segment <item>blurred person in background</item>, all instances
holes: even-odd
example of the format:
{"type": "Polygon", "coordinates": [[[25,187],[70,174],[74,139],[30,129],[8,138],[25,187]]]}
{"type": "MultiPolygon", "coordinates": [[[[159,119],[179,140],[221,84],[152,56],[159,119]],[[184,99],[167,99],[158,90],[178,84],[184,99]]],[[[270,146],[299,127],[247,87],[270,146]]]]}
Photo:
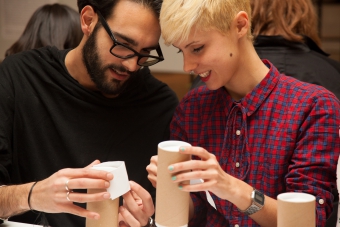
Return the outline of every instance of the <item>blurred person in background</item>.
{"type": "MultiPolygon", "coordinates": [[[[314,6],[311,0],[250,0],[252,11],[252,31],[254,38],[254,43],[255,49],[260,58],[269,60],[277,67],[280,72],[298,79],[302,81],[320,85],[334,93],[340,99],[340,63],[328,57],[326,53],[321,50],[321,43],[318,31],[318,17],[314,6]]],[[[205,84],[203,83],[198,76],[193,80],[192,88],[205,84]]]]}
{"type": "MultiPolygon", "coordinates": [[[[255,48],[260,58],[269,60],[277,67],[279,71],[303,81],[323,86],[332,92],[340,99],[340,63],[328,57],[329,55],[321,49],[321,41],[318,30],[318,16],[315,8],[311,0],[251,0],[252,14],[252,32],[255,38],[254,43],[255,48]]],[[[334,199],[333,213],[328,220],[326,226],[334,226],[336,221],[336,216],[338,208],[338,193],[335,187],[333,191],[334,199]]]]}
{"type": "Polygon", "coordinates": [[[79,43],[83,34],[80,27],[80,22],[79,13],[75,10],[68,6],[55,3],[57,4],[47,4],[40,7],[33,13],[26,26],[24,31],[20,37],[5,53],[5,57],[26,50],[28,50],[46,46],[55,46],[59,49],[64,49],[75,48],[79,43]]]}

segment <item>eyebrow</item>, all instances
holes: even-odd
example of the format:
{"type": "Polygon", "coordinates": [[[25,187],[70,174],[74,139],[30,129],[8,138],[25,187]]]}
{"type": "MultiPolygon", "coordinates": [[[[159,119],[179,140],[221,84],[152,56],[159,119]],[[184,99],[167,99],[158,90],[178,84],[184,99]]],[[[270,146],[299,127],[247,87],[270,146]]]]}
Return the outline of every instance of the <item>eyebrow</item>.
{"type": "MultiPolygon", "coordinates": [[[[140,44],[135,40],[134,40],[131,38],[127,37],[127,36],[117,32],[115,32],[113,33],[116,38],[118,37],[124,40],[132,45],[136,47],[137,46],[140,44]]],[[[159,45],[160,44],[156,44],[156,45],[144,48],[142,48],[146,50],[149,49],[156,49],[159,45]]]]}
{"type": "Polygon", "coordinates": [[[118,37],[124,40],[134,46],[138,46],[138,42],[122,34],[117,32],[113,32],[114,34],[114,36],[118,37]]]}
{"type": "Polygon", "coordinates": [[[198,42],[199,41],[194,41],[190,43],[185,46],[185,48],[186,48],[193,44],[198,42]]]}

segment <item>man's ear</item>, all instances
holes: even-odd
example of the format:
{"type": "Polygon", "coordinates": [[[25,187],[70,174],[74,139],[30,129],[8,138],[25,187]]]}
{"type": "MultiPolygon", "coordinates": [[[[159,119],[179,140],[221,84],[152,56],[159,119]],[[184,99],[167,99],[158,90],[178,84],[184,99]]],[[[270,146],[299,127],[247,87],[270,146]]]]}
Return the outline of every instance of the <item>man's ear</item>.
{"type": "Polygon", "coordinates": [[[85,36],[89,36],[92,32],[98,20],[98,17],[94,10],[91,6],[87,5],[82,10],[80,16],[81,24],[81,28],[85,36]]]}
{"type": "Polygon", "coordinates": [[[243,11],[241,11],[236,15],[235,20],[236,25],[237,29],[238,35],[239,38],[244,36],[247,35],[249,28],[250,30],[250,25],[249,18],[247,13],[243,11]]]}

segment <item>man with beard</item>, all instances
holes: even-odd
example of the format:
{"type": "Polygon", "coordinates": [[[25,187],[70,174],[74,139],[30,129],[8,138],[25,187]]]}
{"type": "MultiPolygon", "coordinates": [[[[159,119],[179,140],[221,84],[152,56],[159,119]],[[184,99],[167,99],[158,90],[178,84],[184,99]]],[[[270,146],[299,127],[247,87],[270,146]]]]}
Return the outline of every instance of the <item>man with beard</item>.
{"type": "Polygon", "coordinates": [[[53,46],[27,51],[7,57],[0,67],[0,218],[29,223],[37,223],[43,216],[44,224],[52,226],[85,226],[85,218],[98,219],[99,214],[85,209],[86,202],[101,201],[109,198],[109,193],[86,194],[86,189],[97,188],[107,188],[110,180],[115,177],[103,171],[93,170],[88,167],[103,161],[125,161],[129,178],[137,183],[131,182],[131,192],[124,195],[125,205],[120,210],[120,219],[124,225],[137,226],[144,226],[154,211],[152,200],[155,194],[152,185],[148,182],[146,168],[151,156],[157,153],[157,143],[168,139],[169,133],[168,126],[174,110],[178,103],[175,93],[165,84],[155,79],[147,67],[164,60],[159,46],[160,28],[158,19],[162,0],[78,0],[81,24],[84,37],[77,48],[70,50],[59,50],[53,46]],[[139,210],[134,198],[142,200],[143,204],[139,210]]]}

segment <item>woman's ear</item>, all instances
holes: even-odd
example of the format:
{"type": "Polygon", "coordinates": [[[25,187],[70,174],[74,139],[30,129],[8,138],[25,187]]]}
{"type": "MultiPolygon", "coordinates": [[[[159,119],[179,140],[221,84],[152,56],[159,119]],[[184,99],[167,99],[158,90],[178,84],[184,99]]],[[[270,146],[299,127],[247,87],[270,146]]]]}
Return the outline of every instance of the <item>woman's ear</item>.
{"type": "Polygon", "coordinates": [[[250,30],[250,25],[249,18],[247,13],[243,11],[241,11],[236,15],[235,20],[236,25],[239,38],[247,35],[249,28],[250,30]]]}
{"type": "Polygon", "coordinates": [[[98,17],[94,10],[91,6],[87,5],[82,10],[80,16],[81,24],[81,28],[85,36],[89,36],[92,32],[98,20],[98,17]]]}

